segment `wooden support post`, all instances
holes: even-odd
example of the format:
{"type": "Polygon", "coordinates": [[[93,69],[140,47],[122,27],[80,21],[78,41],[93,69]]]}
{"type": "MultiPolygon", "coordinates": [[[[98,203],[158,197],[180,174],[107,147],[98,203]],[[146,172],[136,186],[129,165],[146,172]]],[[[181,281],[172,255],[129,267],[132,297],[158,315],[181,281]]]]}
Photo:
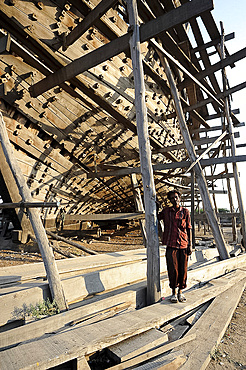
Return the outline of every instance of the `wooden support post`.
{"type": "MultiPolygon", "coordinates": [[[[236,162],[233,162],[232,167],[233,165],[233,170],[237,197],[239,210],[240,212],[240,216],[244,246],[246,246],[246,223],[244,206],[243,201],[241,194],[240,182],[239,178],[238,167],[236,162]]],[[[233,126],[230,114],[230,110],[229,99],[228,97],[225,97],[224,103],[225,107],[225,112],[226,118],[228,125],[228,129],[230,137],[232,155],[236,155],[236,147],[233,132],[233,126]]],[[[225,58],[224,37],[224,33],[223,24],[224,23],[220,22],[221,28],[221,59],[224,60],[225,58]]],[[[226,89],[228,85],[227,80],[225,68],[223,68],[222,71],[223,84],[223,88],[226,89]]]]}
{"type": "MultiPolygon", "coordinates": [[[[138,184],[136,174],[131,174],[131,179],[133,191],[134,200],[137,212],[144,212],[144,208],[141,195],[138,184]]],[[[144,246],[147,247],[147,242],[146,229],[145,220],[140,219],[139,222],[144,246]]]]}
{"type": "MultiPolygon", "coordinates": [[[[46,271],[51,293],[53,299],[55,299],[58,306],[61,311],[67,309],[67,306],[58,271],[52,249],[49,244],[47,236],[38,211],[34,208],[29,208],[28,211],[29,218],[32,225],[35,236],[41,253],[46,271]]],[[[24,177],[14,156],[9,139],[7,133],[3,118],[2,113],[0,113],[0,140],[5,157],[9,167],[10,167],[12,173],[23,201],[26,202],[32,202],[32,199],[30,191],[25,181],[24,177]]]]}
{"type": "Polygon", "coordinates": [[[195,174],[194,169],[192,169],[191,174],[191,215],[192,233],[192,247],[195,248],[195,188],[194,190],[195,184],[195,174]]]}
{"type": "MultiPolygon", "coordinates": [[[[226,244],[222,233],[217,221],[216,215],[214,210],[212,206],[210,197],[206,182],[200,163],[197,163],[194,168],[196,174],[196,178],[200,191],[204,206],[204,210],[206,213],[207,218],[212,230],[213,234],[221,259],[225,259],[229,258],[229,253],[226,247],[226,244]]],[[[191,162],[193,162],[196,160],[196,156],[194,147],[188,130],[186,124],[177,88],[174,81],[168,62],[164,56],[160,52],[159,54],[160,58],[166,73],[169,83],[172,95],[175,103],[175,107],[177,115],[179,122],[180,128],[191,162]]]]}
{"type": "Polygon", "coordinates": [[[145,101],[145,89],[143,68],[141,56],[137,4],[136,0],[127,0],[127,6],[129,17],[129,23],[133,32],[130,41],[130,45],[133,68],[135,89],[135,101],[137,128],[138,135],[141,170],[144,193],[145,214],[147,243],[147,304],[151,304],[157,302],[160,298],[161,291],[160,288],[160,264],[159,251],[158,224],[156,210],[156,195],[151,158],[151,154],[148,134],[147,111],[145,101]]]}
{"type": "MultiPolygon", "coordinates": [[[[226,179],[228,194],[229,203],[230,207],[230,212],[233,213],[235,212],[234,204],[233,202],[232,193],[231,184],[229,176],[227,176],[226,179]]],[[[236,221],[236,217],[234,215],[232,218],[232,229],[233,241],[236,241],[237,239],[236,221]]],[[[225,117],[223,116],[221,117],[222,121],[222,126],[224,129],[225,131],[225,117]]],[[[226,145],[224,142],[223,149],[223,155],[226,156],[226,145]]],[[[225,165],[225,174],[228,175],[228,166],[226,162],[225,165]]],[[[231,175],[234,177],[234,174],[231,175]]]]}

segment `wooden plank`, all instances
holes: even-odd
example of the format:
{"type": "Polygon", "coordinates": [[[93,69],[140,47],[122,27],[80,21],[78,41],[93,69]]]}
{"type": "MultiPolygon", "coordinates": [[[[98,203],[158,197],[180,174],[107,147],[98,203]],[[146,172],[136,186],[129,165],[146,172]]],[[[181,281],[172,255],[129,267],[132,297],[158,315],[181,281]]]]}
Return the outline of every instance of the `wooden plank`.
{"type": "MultiPolygon", "coordinates": [[[[146,249],[139,249],[135,250],[115,252],[104,254],[99,254],[94,256],[80,257],[73,258],[72,260],[56,260],[58,270],[60,275],[69,276],[69,273],[77,272],[78,275],[86,272],[84,271],[91,271],[108,267],[112,267],[121,264],[139,261],[140,260],[146,260],[146,249]]],[[[25,265],[20,265],[4,267],[0,267],[0,284],[2,285],[34,279],[45,278],[46,274],[43,263],[39,262],[25,265]]],[[[161,255],[163,256],[163,251],[160,251],[161,255]]]]}
{"type": "Polygon", "coordinates": [[[101,324],[101,322],[79,328],[74,328],[69,332],[61,333],[54,336],[39,339],[31,343],[22,344],[16,347],[1,352],[1,368],[10,370],[21,369],[44,369],[60,364],[82,355],[93,353],[97,350],[105,348],[127,338],[145,331],[152,328],[157,327],[170,320],[187,312],[218,295],[243,279],[246,274],[241,271],[231,273],[229,278],[226,276],[215,280],[211,280],[209,284],[186,294],[187,299],[187,303],[183,304],[172,305],[168,302],[163,301],[154,305],[149,306],[139,310],[121,315],[121,321],[118,317],[110,318],[101,324]],[[122,328],[124,328],[124,332],[122,334],[122,328]]]}
{"type": "Polygon", "coordinates": [[[223,336],[240,299],[246,283],[245,278],[236,285],[217,296],[200,318],[189,331],[190,334],[196,334],[199,339],[188,346],[184,345],[182,348],[188,357],[188,359],[185,364],[181,368],[182,370],[195,369],[199,369],[204,370],[210,362],[211,355],[223,336]]]}
{"type": "Polygon", "coordinates": [[[196,335],[191,335],[187,334],[185,337],[176,341],[173,341],[169,343],[159,347],[159,348],[151,350],[144,354],[140,355],[121,364],[111,367],[112,370],[118,370],[130,368],[135,365],[139,364],[143,362],[158,356],[177,347],[187,343],[188,342],[193,341],[196,339],[196,335]]]}
{"type": "MultiPolygon", "coordinates": [[[[123,285],[139,281],[146,278],[147,265],[147,261],[142,261],[99,271],[92,272],[68,278],[62,278],[62,284],[67,302],[70,304],[76,301],[81,301],[87,297],[107,291],[111,289],[115,289],[123,285]]],[[[16,289],[8,294],[2,295],[0,297],[0,306],[5,308],[0,318],[0,325],[4,325],[9,321],[13,321],[17,319],[17,317],[25,315],[24,314],[22,309],[26,302],[27,306],[31,304],[35,305],[49,296],[49,287],[47,283],[34,283],[28,283],[29,288],[25,290],[16,291],[16,289]],[[20,315],[15,314],[20,310],[20,315]]],[[[160,268],[161,272],[166,272],[166,262],[164,256],[160,261],[160,268]]]]}
{"type": "MultiPolygon", "coordinates": [[[[44,79],[30,87],[30,92],[33,97],[37,97],[39,95],[55,86],[59,85],[65,81],[73,78],[74,77],[112,57],[127,49],[131,35],[132,34],[128,33],[116,39],[96,50],[83,56],[72,62],[58,71],[48,76],[44,79]]],[[[213,9],[213,5],[211,0],[193,0],[192,3],[189,2],[145,24],[141,25],[140,30],[140,38],[141,42],[144,42],[151,38],[156,36],[160,33],[165,31],[175,26],[175,25],[187,22],[191,18],[197,16],[204,11],[213,9]]]]}
{"type": "Polygon", "coordinates": [[[141,354],[148,350],[152,350],[153,348],[163,344],[168,341],[168,336],[162,332],[155,329],[151,329],[138,335],[128,339],[124,341],[108,347],[107,352],[111,358],[118,362],[116,363],[121,363],[141,354]]]}
{"type": "Polygon", "coordinates": [[[136,305],[136,291],[132,290],[128,290],[121,293],[117,292],[116,294],[112,293],[105,297],[94,297],[90,300],[82,303],[79,307],[70,310],[56,315],[44,318],[42,320],[30,322],[23,326],[19,327],[0,333],[0,348],[9,347],[21,342],[40,337],[48,332],[53,332],[67,328],[69,324],[71,328],[73,325],[72,323],[85,320],[86,325],[88,317],[88,311],[90,316],[95,315],[95,316],[108,309],[115,307],[124,302],[130,302],[134,308],[136,305]]]}
{"type": "Polygon", "coordinates": [[[91,369],[85,357],[86,356],[80,356],[82,357],[77,357],[76,362],[77,362],[76,365],[76,370],[89,370],[91,369]]]}

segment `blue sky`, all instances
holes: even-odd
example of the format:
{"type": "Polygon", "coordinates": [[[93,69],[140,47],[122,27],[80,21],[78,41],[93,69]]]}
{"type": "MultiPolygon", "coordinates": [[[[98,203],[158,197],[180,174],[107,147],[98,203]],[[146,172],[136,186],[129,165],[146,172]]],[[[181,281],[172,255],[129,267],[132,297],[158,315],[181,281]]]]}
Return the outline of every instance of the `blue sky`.
{"type": "MultiPolygon", "coordinates": [[[[214,0],[214,9],[212,13],[219,30],[220,30],[220,21],[222,21],[224,26],[225,34],[235,32],[235,38],[225,43],[230,54],[246,47],[246,0],[214,0]]],[[[228,66],[226,70],[230,85],[232,87],[242,82],[246,82],[246,58],[236,63],[236,67],[232,69],[228,66]]],[[[232,109],[240,108],[240,114],[236,117],[242,122],[246,122],[246,89],[244,89],[233,94],[233,100],[231,104],[232,109]]],[[[245,208],[246,210],[246,193],[245,189],[246,185],[246,162],[240,162],[238,166],[240,174],[241,189],[245,208]]],[[[220,195],[215,197],[219,208],[229,208],[228,195],[220,195]]],[[[235,130],[240,132],[240,138],[236,140],[236,144],[246,142],[246,127],[235,130]]],[[[237,148],[237,155],[246,155],[246,147],[241,149],[237,148]]],[[[233,197],[235,208],[237,208],[237,199],[234,191],[233,193],[233,197]]],[[[217,73],[218,80],[220,77],[217,73]]],[[[226,189],[226,182],[224,182],[225,187],[226,189]]],[[[232,179],[232,184],[235,182],[232,179]]],[[[232,173],[232,168],[230,166],[231,171],[232,173]]]]}

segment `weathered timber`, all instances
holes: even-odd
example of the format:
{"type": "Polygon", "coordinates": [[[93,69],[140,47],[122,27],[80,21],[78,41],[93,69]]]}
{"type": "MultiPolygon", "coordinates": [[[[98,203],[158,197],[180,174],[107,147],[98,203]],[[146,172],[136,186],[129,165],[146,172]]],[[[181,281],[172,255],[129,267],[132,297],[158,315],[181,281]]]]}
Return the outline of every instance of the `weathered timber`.
{"type": "MultiPolygon", "coordinates": [[[[89,178],[117,176],[124,176],[128,175],[132,173],[141,173],[141,171],[140,167],[132,168],[126,167],[128,168],[123,168],[117,171],[104,171],[95,173],[93,172],[88,173],[87,176],[89,178]]],[[[246,155],[238,155],[236,156],[224,157],[218,158],[202,159],[199,164],[203,167],[205,167],[211,165],[218,164],[238,162],[245,162],[246,160],[246,155]]],[[[156,171],[166,170],[178,168],[185,168],[190,166],[191,162],[188,160],[186,161],[182,161],[175,163],[167,163],[163,164],[153,165],[153,170],[156,171]]]]}
{"type": "Polygon", "coordinates": [[[129,41],[130,43],[131,55],[133,67],[134,78],[135,98],[136,116],[139,147],[140,161],[142,178],[144,193],[145,215],[147,250],[147,303],[152,304],[156,302],[160,299],[160,259],[159,250],[158,227],[158,223],[156,211],[156,193],[151,158],[150,144],[148,134],[148,126],[147,113],[145,101],[145,86],[143,69],[140,46],[140,31],[139,29],[137,4],[136,0],[128,0],[127,5],[130,26],[132,27],[132,36],[129,41]]]}
{"type": "Polygon", "coordinates": [[[82,250],[92,255],[94,255],[98,254],[98,253],[90,249],[85,247],[80,244],[73,241],[60,236],[48,230],[46,230],[46,233],[52,237],[54,239],[65,242],[65,243],[76,247],[77,248],[82,250]]]}
{"type": "MultiPolygon", "coordinates": [[[[128,33],[114,40],[98,49],[79,58],[76,61],[72,62],[57,72],[53,73],[30,88],[31,95],[35,97],[50,89],[55,86],[59,85],[65,81],[71,79],[81,73],[91,68],[116,55],[125,50],[129,47],[129,41],[132,33],[128,33]]],[[[185,23],[191,18],[199,15],[201,12],[213,9],[213,5],[211,0],[193,0],[192,3],[189,2],[171,11],[145,24],[140,27],[140,42],[144,42],[153,37],[178,24],[185,23]]]]}
{"type": "Polygon", "coordinates": [[[241,271],[230,274],[230,278],[227,276],[209,282],[209,284],[186,294],[187,300],[187,304],[177,305],[175,307],[169,303],[164,301],[138,310],[121,315],[121,320],[117,317],[110,318],[103,323],[99,322],[91,325],[82,327],[78,329],[74,328],[70,331],[56,335],[55,340],[53,336],[46,338],[41,338],[31,343],[21,344],[15,348],[11,348],[1,352],[1,367],[8,370],[22,369],[26,367],[43,369],[60,364],[82,355],[89,354],[137,334],[144,332],[149,329],[159,326],[166,322],[191,310],[208,301],[243,279],[245,274],[241,271]],[[124,327],[124,333],[122,333],[122,327],[124,327]]]}
{"type": "Polygon", "coordinates": [[[183,349],[188,358],[186,362],[181,368],[182,370],[195,369],[199,369],[204,370],[210,361],[211,355],[216,348],[224,334],[240,299],[246,283],[246,279],[240,280],[240,282],[219,295],[215,298],[208,308],[190,330],[188,334],[195,334],[199,339],[188,346],[184,344],[183,349]]]}
{"type": "Polygon", "coordinates": [[[60,202],[20,202],[18,203],[1,203],[0,205],[0,209],[21,208],[46,208],[58,207],[60,204],[60,202]]]}
{"type": "Polygon", "coordinates": [[[191,335],[187,334],[184,338],[165,344],[156,349],[153,349],[141,355],[137,356],[134,358],[126,361],[121,364],[113,366],[111,369],[113,370],[117,370],[126,369],[138,364],[140,364],[145,361],[152,358],[156,357],[164,353],[184,344],[188,342],[193,341],[196,339],[196,335],[191,335]]]}
{"type": "MultiPolygon", "coordinates": [[[[239,175],[237,163],[236,162],[232,163],[234,176],[236,192],[237,196],[238,204],[240,212],[240,218],[241,222],[242,234],[244,245],[246,245],[246,224],[245,211],[241,191],[239,175]]],[[[228,126],[229,136],[230,134],[231,151],[232,155],[236,157],[236,148],[233,131],[234,131],[231,118],[230,109],[230,102],[228,97],[225,97],[224,101],[225,109],[225,114],[228,126]]],[[[223,24],[221,21],[221,34],[222,32],[221,39],[222,37],[221,44],[221,63],[223,64],[222,69],[223,86],[225,90],[228,86],[228,85],[225,67],[223,63],[225,59],[224,38],[224,31],[223,24]]],[[[246,55],[246,47],[245,49],[245,57],[246,55]]]]}
{"type": "Polygon", "coordinates": [[[92,26],[97,19],[98,19],[112,7],[116,4],[118,0],[103,0],[99,2],[99,4],[84,18],[85,19],[81,22],[66,36],[65,41],[63,46],[63,50],[65,50],[73,43],[84,33],[88,30],[90,26],[92,26]]]}
{"type": "MultiPolygon", "coordinates": [[[[3,179],[10,197],[13,202],[17,202],[21,201],[21,197],[19,193],[17,184],[16,183],[12,172],[6,160],[3,150],[2,146],[0,144],[0,168],[3,179]]],[[[24,232],[22,235],[21,242],[26,243],[28,236],[28,232],[31,228],[30,220],[28,218],[25,213],[20,210],[19,210],[17,214],[18,219],[20,224],[20,226],[24,232]]]]}
{"type": "MultiPolygon", "coordinates": [[[[61,310],[65,310],[67,307],[66,301],[54,257],[52,250],[50,248],[47,236],[45,230],[41,221],[40,216],[36,209],[29,208],[28,213],[29,211],[29,216],[33,229],[45,266],[50,287],[52,298],[56,300],[58,306],[61,310]]],[[[20,194],[24,202],[32,202],[32,198],[28,187],[25,181],[18,164],[14,156],[8,137],[4,123],[2,114],[0,112],[0,138],[3,151],[6,158],[7,163],[10,168],[18,187],[20,194]]]]}
{"type": "Polygon", "coordinates": [[[157,346],[162,345],[168,341],[168,336],[161,331],[154,329],[145,332],[134,337],[133,337],[109,347],[107,350],[109,356],[119,363],[121,363],[152,349],[157,346]]]}
{"type": "Polygon", "coordinates": [[[202,154],[192,163],[188,169],[187,169],[185,174],[189,172],[205,155],[219,142],[227,135],[227,133],[225,130],[208,148],[204,150],[202,154]]]}
{"type": "MultiPolygon", "coordinates": [[[[146,249],[139,249],[135,250],[115,252],[84,257],[77,257],[71,260],[56,260],[58,271],[61,276],[70,276],[69,273],[74,274],[82,274],[87,272],[128,263],[144,260],[146,260],[146,249]]],[[[0,268],[0,285],[4,287],[4,284],[12,284],[18,282],[22,282],[35,279],[45,278],[46,274],[44,266],[42,262],[24,265],[8,266],[0,268]]],[[[162,249],[160,252],[161,256],[163,255],[162,249]]]]}
{"type": "Polygon", "coordinates": [[[200,81],[196,78],[180,63],[174,58],[173,58],[171,54],[169,53],[162,47],[153,39],[150,40],[150,41],[158,51],[164,55],[168,60],[172,62],[183,72],[196,84],[209,96],[214,100],[215,100],[218,105],[222,107],[223,105],[223,103],[218,100],[215,95],[210,92],[204,85],[200,83],[200,81]]]}
{"type": "MultiPolygon", "coordinates": [[[[204,207],[209,223],[211,227],[220,256],[223,259],[229,258],[229,254],[227,250],[224,238],[220,228],[217,222],[216,216],[212,206],[205,178],[200,164],[198,163],[194,166],[194,170],[196,174],[196,178],[200,191],[203,201],[204,207]]],[[[172,75],[171,70],[167,61],[163,56],[159,54],[162,62],[170,85],[171,91],[175,104],[175,109],[177,113],[178,118],[180,127],[186,146],[187,151],[191,161],[193,162],[196,160],[196,156],[193,144],[188,130],[185,121],[184,112],[183,114],[182,108],[175,83],[172,75]]]]}
{"type": "MultiPolygon", "coordinates": [[[[239,84],[234,86],[235,87],[230,88],[223,92],[219,93],[216,95],[217,99],[223,98],[243,89],[246,88],[246,82],[243,82],[239,84]]],[[[198,109],[208,104],[213,102],[213,100],[210,96],[209,98],[207,98],[198,102],[198,103],[191,105],[188,107],[184,108],[184,112],[188,112],[193,110],[194,109],[198,109]]],[[[171,114],[170,116],[169,114],[167,118],[170,118],[171,114]]],[[[232,116],[234,123],[235,121],[235,120],[232,116]]]]}
{"type": "MultiPolygon", "coordinates": [[[[246,48],[244,48],[239,51],[231,55],[216,63],[215,64],[194,76],[197,80],[201,80],[205,77],[229,65],[242,59],[246,57],[246,48]]],[[[190,83],[186,80],[179,84],[178,88],[181,90],[189,84],[190,83]]]]}
{"type": "MultiPolygon", "coordinates": [[[[216,38],[218,39],[212,39],[212,40],[208,42],[203,44],[196,47],[191,50],[191,53],[194,54],[199,51],[209,48],[212,46],[216,46],[217,45],[221,42],[221,38],[216,38]]],[[[225,41],[228,41],[235,38],[235,34],[233,31],[232,33],[225,35],[225,41]]]]}

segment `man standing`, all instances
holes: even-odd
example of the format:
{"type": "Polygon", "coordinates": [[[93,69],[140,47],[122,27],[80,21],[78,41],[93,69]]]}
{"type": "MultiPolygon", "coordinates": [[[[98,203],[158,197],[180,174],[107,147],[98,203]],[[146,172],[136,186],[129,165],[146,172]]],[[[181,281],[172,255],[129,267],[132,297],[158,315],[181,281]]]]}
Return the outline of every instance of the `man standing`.
{"type": "Polygon", "coordinates": [[[189,210],[179,205],[181,196],[180,191],[174,190],[168,193],[167,196],[173,206],[164,208],[158,215],[158,219],[164,221],[164,230],[162,238],[162,244],[167,246],[166,251],[167,271],[168,269],[169,285],[172,290],[171,303],[184,302],[187,300],[182,292],[182,289],[186,288],[187,274],[187,266],[188,256],[192,253],[191,238],[191,225],[189,210]],[[176,293],[178,288],[178,294],[176,293]]]}

